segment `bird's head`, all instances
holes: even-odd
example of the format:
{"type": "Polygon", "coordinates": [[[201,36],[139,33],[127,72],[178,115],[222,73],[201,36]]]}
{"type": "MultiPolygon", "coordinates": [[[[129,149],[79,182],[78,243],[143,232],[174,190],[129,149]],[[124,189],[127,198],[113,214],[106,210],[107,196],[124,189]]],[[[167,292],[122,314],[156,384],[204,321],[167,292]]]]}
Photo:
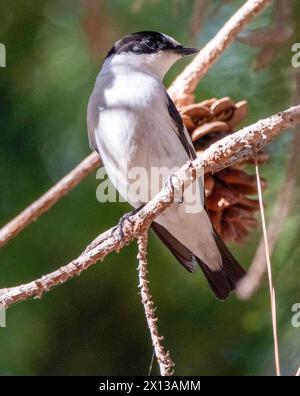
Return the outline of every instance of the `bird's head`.
{"type": "Polygon", "coordinates": [[[125,36],[114,44],[113,48],[107,53],[106,60],[110,65],[125,64],[129,64],[137,68],[148,71],[163,79],[164,76],[173,64],[178,60],[184,56],[197,53],[200,50],[193,48],[185,47],[172,38],[162,33],[149,31],[142,32],[138,32],[125,36]]]}

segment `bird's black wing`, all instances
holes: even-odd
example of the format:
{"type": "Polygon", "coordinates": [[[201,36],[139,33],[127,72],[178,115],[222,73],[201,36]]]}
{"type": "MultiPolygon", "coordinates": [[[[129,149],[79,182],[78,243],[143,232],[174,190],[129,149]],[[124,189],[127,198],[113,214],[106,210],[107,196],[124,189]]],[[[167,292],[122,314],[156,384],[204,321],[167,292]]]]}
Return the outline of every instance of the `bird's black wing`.
{"type": "MultiPolygon", "coordinates": [[[[216,271],[212,271],[200,258],[195,256],[189,249],[184,246],[162,226],[155,222],[153,222],[151,228],[160,239],[177,259],[188,271],[193,272],[195,271],[195,263],[198,263],[208,281],[211,288],[217,297],[223,300],[227,298],[238,282],[245,274],[244,270],[230,252],[220,237],[214,229],[213,232],[213,236],[222,259],[222,265],[220,269],[216,271]]],[[[190,159],[194,160],[197,156],[189,136],[186,131],[181,117],[174,103],[167,93],[167,105],[169,114],[175,126],[175,131],[190,159]]]]}
{"type": "Polygon", "coordinates": [[[245,274],[244,270],[230,252],[216,232],[213,234],[219,251],[222,258],[222,266],[218,271],[213,271],[199,258],[195,256],[192,252],[173,236],[162,226],[159,223],[153,222],[151,228],[158,237],[182,265],[190,272],[195,272],[197,263],[203,272],[212,290],[218,299],[224,300],[228,297],[231,291],[235,289],[237,283],[245,274]]]}
{"type": "Polygon", "coordinates": [[[190,159],[192,160],[196,159],[197,156],[195,150],[189,137],[185,131],[185,127],[182,119],[174,103],[168,94],[166,92],[167,98],[167,106],[169,114],[171,118],[175,125],[175,131],[181,142],[190,159]]]}

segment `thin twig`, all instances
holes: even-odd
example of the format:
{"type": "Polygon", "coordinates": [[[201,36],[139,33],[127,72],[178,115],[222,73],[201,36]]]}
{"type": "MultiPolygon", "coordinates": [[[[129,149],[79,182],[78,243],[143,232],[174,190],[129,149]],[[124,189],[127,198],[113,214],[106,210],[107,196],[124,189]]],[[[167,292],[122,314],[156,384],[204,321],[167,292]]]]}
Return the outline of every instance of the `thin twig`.
{"type": "MultiPolygon", "coordinates": [[[[293,137],[290,144],[290,154],[286,167],[284,180],[281,186],[271,217],[267,226],[267,232],[271,257],[280,236],[283,228],[287,219],[294,200],[297,180],[298,171],[300,166],[300,158],[299,154],[300,148],[300,129],[299,125],[295,125],[293,133],[293,137]]],[[[267,267],[267,264],[265,258],[264,239],[262,236],[253,259],[247,273],[238,284],[236,291],[237,296],[243,299],[247,299],[251,297],[260,285],[267,267]]],[[[295,75],[295,83],[294,102],[295,104],[300,102],[300,72],[297,71],[295,75]]]]}
{"type": "Polygon", "coordinates": [[[255,157],[255,165],[257,181],[257,186],[260,209],[262,225],[263,234],[265,245],[265,252],[267,264],[269,285],[270,293],[271,311],[272,321],[273,334],[274,344],[274,350],[276,371],[276,375],[280,377],[280,366],[279,349],[277,329],[276,299],[274,285],[273,287],[272,270],[268,240],[266,225],[262,193],[261,181],[259,171],[258,162],[255,157]]]}
{"type": "Polygon", "coordinates": [[[81,162],[68,174],[37,200],[29,206],[0,230],[0,247],[4,246],[8,241],[20,233],[25,228],[48,210],[60,199],[67,194],[89,174],[101,164],[101,161],[99,156],[95,151],[81,162]]]}
{"type": "Polygon", "coordinates": [[[152,371],[153,364],[155,355],[155,351],[154,348],[151,356],[151,359],[148,372],[148,376],[150,376],[152,371]]]}
{"type": "Polygon", "coordinates": [[[149,289],[149,283],[147,275],[148,272],[147,267],[147,251],[148,235],[146,229],[138,238],[138,259],[139,263],[138,270],[139,283],[138,287],[140,288],[141,300],[144,307],[145,314],[153,345],[156,357],[160,370],[161,376],[169,376],[173,374],[173,369],[174,365],[169,352],[165,350],[163,344],[162,346],[163,337],[159,335],[157,323],[158,320],[155,314],[156,309],[149,289]]]}
{"type": "MultiPolygon", "coordinates": [[[[270,219],[267,226],[267,230],[270,252],[271,256],[275,248],[287,219],[294,199],[296,186],[296,179],[300,164],[299,149],[300,151],[300,129],[295,127],[294,136],[291,143],[292,152],[286,168],[284,180],[282,184],[270,219]]],[[[239,298],[244,299],[250,298],[255,292],[261,283],[267,267],[265,256],[264,239],[262,236],[251,264],[246,274],[237,285],[236,293],[239,298]]]]}
{"type": "Polygon", "coordinates": [[[269,26],[246,31],[238,35],[237,39],[241,42],[255,48],[261,48],[265,46],[281,45],[285,43],[291,36],[293,32],[293,29],[291,21],[292,6],[292,2],[284,0],[275,0],[272,12],[272,18],[271,25],[269,26]]]}
{"type": "Polygon", "coordinates": [[[248,24],[271,3],[271,0],[248,0],[227,22],[216,35],[199,53],[194,59],[175,80],[169,90],[170,95],[173,97],[177,106],[183,106],[192,103],[194,98],[193,94],[199,82],[218,59],[227,47],[235,40],[237,36],[244,28],[248,24]]]}
{"type": "Polygon", "coordinates": [[[204,170],[208,172],[216,172],[231,165],[236,164],[253,156],[253,149],[258,151],[284,130],[300,121],[300,105],[299,105],[260,121],[220,140],[208,148],[203,155],[192,162],[187,163],[174,174],[173,185],[174,189],[168,189],[164,188],[136,214],[131,215],[122,235],[119,228],[113,228],[98,236],[80,256],[68,264],[53,272],[35,281],[8,289],[0,290],[0,305],[7,307],[19,301],[34,297],[39,298],[46,292],[77,275],[98,261],[103,259],[113,251],[118,251],[138,236],[140,232],[150,225],[153,220],[165,209],[170,206],[173,199],[182,189],[185,180],[195,180],[198,174],[204,170]]]}
{"type": "Polygon", "coordinates": [[[203,27],[204,21],[206,15],[207,9],[210,4],[210,0],[204,0],[200,1],[198,0],[194,0],[194,2],[192,11],[192,15],[189,25],[190,23],[189,34],[192,40],[194,43],[196,39],[203,27]]]}
{"type": "Polygon", "coordinates": [[[254,66],[255,70],[263,69],[270,65],[273,62],[274,58],[280,54],[280,47],[283,47],[291,37],[293,33],[293,25],[291,22],[291,18],[293,2],[284,0],[275,0],[273,8],[272,24],[269,26],[243,32],[237,37],[238,41],[260,49],[256,56],[255,55],[254,66]]]}
{"type": "MultiPolygon", "coordinates": [[[[175,102],[179,105],[187,102],[187,98],[191,96],[196,86],[204,76],[212,65],[215,63],[225,49],[229,46],[244,27],[260,12],[269,4],[269,0],[248,0],[246,4],[241,8],[198,55],[192,62],[177,78],[169,88],[169,93],[175,102]]],[[[0,247],[5,245],[10,239],[18,235],[21,231],[49,209],[60,199],[70,191],[101,164],[100,160],[96,153],[93,153],[85,159],[73,170],[41,197],[17,216],[0,230],[0,247]]]]}

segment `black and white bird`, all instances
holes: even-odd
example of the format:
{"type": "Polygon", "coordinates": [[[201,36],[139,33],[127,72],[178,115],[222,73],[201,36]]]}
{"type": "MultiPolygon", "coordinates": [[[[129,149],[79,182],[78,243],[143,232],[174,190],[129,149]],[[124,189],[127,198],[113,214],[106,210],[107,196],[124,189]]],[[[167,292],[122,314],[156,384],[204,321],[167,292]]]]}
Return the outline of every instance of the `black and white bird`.
{"type": "MultiPolygon", "coordinates": [[[[141,167],[150,173],[152,167],[166,167],[170,169],[181,166],[196,157],[194,148],[178,111],[166,91],[162,81],[166,73],[175,62],[186,55],[195,54],[199,50],[185,47],[167,35],[157,32],[145,31],[128,35],[117,41],[107,55],[96,81],[94,89],[89,101],[87,118],[90,146],[99,152],[108,176],[121,195],[136,209],[145,203],[128,194],[131,182],[126,171],[118,165],[122,159],[127,162],[127,171],[136,167],[141,167]]],[[[187,270],[193,273],[199,265],[217,297],[223,300],[228,296],[245,272],[230,252],[214,229],[205,210],[200,208],[196,213],[188,213],[184,199],[182,203],[175,203],[160,214],[152,225],[153,231],[187,270]]]]}

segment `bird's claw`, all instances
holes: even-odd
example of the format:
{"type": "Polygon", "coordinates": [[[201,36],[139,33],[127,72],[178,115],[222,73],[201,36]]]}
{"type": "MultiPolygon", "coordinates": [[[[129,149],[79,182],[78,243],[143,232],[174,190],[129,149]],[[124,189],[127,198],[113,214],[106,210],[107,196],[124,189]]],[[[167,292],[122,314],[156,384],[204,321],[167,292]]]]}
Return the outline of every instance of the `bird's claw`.
{"type": "Polygon", "coordinates": [[[175,197],[175,188],[173,183],[173,179],[176,179],[177,181],[181,181],[180,180],[176,174],[172,173],[171,173],[167,179],[165,183],[165,187],[166,189],[172,196],[173,197],[172,202],[177,202],[182,203],[183,201],[183,196],[184,188],[182,185],[182,190],[180,196],[178,192],[175,197]]]}
{"type": "Polygon", "coordinates": [[[124,214],[120,219],[117,225],[114,227],[113,228],[111,232],[111,236],[113,236],[116,232],[119,240],[124,240],[125,236],[125,231],[124,231],[126,227],[126,221],[128,221],[132,227],[134,224],[134,223],[130,218],[138,212],[144,205],[143,205],[139,207],[130,212],[124,214]]]}
{"type": "Polygon", "coordinates": [[[120,240],[124,239],[125,235],[125,233],[124,231],[126,227],[125,223],[126,223],[127,220],[131,225],[133,224],[130,218],[132,214],[132,212],[128,212],[121,217],[117,225],[112,229],[111,236],[112,236],[116,233],[118,237],[119,241],[120,240]]]}

